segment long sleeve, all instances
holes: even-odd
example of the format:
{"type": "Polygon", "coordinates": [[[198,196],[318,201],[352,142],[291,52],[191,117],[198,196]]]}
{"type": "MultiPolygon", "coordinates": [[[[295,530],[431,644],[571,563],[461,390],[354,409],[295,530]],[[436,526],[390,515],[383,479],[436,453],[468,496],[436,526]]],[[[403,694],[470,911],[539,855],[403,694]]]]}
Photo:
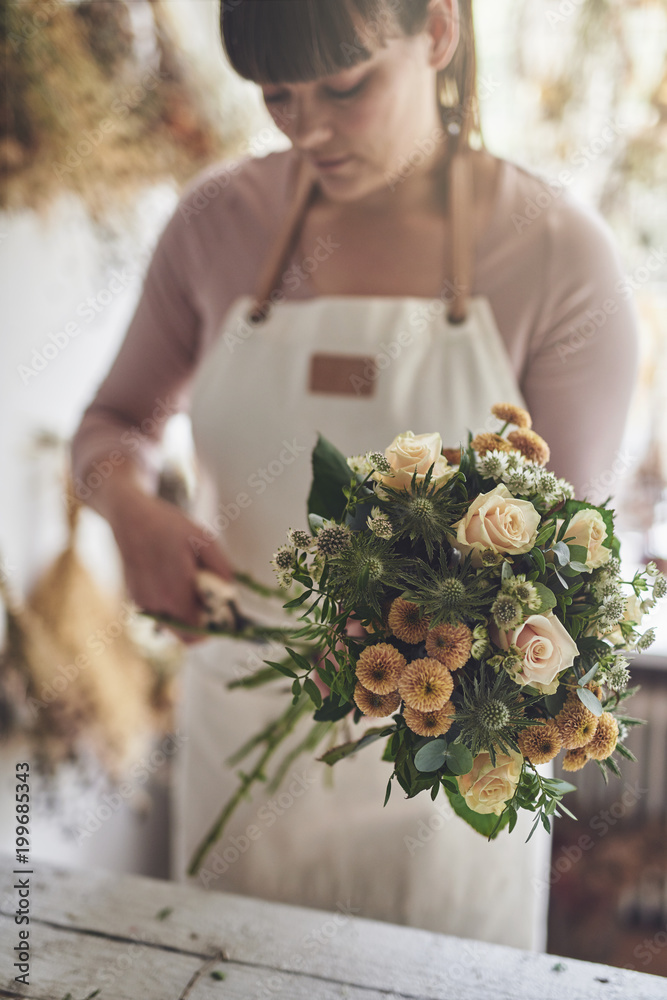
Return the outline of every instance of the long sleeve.
{"type": "Polygon", "coordinates": [[[545,284],[542,293],[542,305],[525,362],[522,390],[534,421],[534,429],[548,439],[552,454],[550,468],[573,483],[578,497],[600,502],[614,492],[620,475],[629,464],[621,450],[624,427],[637,377],[639,354],[638,319],[611,231],[603,219],[577,199],[569,197],[549,211],[545,230],[546,248],[545,284]]]}
{"type": "Polygon", "coordinates": [[[168,418],[184,408],[185,390],[196,358],[200,324],[200,316],[186,286],[180,215],[175,212],[162,234],[148,269],[139,302],[123,343],[109,372],[84,414],[72,444],[72,465],[76,491],[83,499],[109,467],[130,459],[152,479],[156,473],[156,452],[168,418]]]}

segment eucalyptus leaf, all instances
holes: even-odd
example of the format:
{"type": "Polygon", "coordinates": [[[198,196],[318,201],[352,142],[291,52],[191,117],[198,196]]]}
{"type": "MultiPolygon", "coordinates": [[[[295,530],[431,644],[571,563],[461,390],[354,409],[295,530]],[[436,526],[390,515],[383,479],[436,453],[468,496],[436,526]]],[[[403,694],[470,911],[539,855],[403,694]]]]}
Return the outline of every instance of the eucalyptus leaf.
{"type": "Polygon", "coordinates": [[[451,772],[457,775],[461,775],[469,773],[473,765],[473,758],[469,749],[463,743],[453,743],[448,746],[446,757],[446,762],[448,767],[451,772]]]}
{"type": "Polygon", "coordinates": [[[593,677],[597,672],[599,668],[599,664],[595,663],[591,669],[581,677],[578,682],[579,686],[585,686],[593,677]]]}
{"type": "Polygon", "coordinates": [[[578,697],[585,706],[587,708],[597,716],[600,716],[603,712],[603,706],[594,693],[587,688],[578,687],[577,690],[578,697]]]}
{"type": "Polygon", "coordinates": [[[414,757],[414,762],[417,769],[423,772],[431,772],[436,771],[443,766],[448,750],[446,741],[436,738],[423,746],[418,750],[414,757]]]}
{"type": "Polygon", "coordinates": [[[560,566],[567,566],[570,562],[570,552],[569,548],[565,542],[559,541],[553,546],[552,550],[556,559],[560,566]]]}
{"type": "Polygon", "coordinates": [[[504,560],[502,565],[501,576],[501,580],[504,581],[514,578],[514,574],[510,563],[506,560],[504,560]]]}

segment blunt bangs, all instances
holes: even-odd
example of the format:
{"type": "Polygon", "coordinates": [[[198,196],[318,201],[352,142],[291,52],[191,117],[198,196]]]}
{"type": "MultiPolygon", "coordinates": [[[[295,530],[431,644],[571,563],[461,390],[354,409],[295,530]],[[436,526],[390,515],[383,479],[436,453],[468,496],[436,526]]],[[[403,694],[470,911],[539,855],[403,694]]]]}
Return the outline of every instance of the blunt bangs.
{"type": "MultiPolygon", "coordinates": [[[[395,9],[403,4],[401,0],[338,0],[221,0],[220,14],[222,39],[230,64],[240,76],[259,84],[277,84],[309,81],[334,74],[366,60],[392,36],[399,35],[402,29],[395,9]]],[[[415,7],[422,7],[421,3],[411,0],[415,7]]]]}

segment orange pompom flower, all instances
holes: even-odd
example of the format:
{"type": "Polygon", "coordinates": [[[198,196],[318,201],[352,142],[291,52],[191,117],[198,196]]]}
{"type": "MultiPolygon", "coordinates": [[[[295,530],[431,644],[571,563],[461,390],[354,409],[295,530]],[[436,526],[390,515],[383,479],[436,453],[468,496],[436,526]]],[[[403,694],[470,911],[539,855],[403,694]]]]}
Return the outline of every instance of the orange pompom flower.
{"type": "Polygon", "coordinates": [[[453,690],[453,681],[449,670],[437,660],[432,658],[423,658],[415,660],[408,664],[401,677],[398,689],[401,697],[409,707],[424,713],[436,712],[441,710],[449,699],[453,690]]]}
{"type": "Polygon", "coordinates": [[[395,637],[410,644],[416,644],[425,640],[429,627],[429,619],[425,616],[420,618],[420,610],[417,605],[402,598],[398,597],[392,603],[388,616],[388,626],[395,637]]]}
{"type": "Polygon", "coordinates": [[[367,690],[379,695],[385,695],[397,690],[399,680],[406,665],[405,657],[392,645],[387,643],[380,643],[365,648],[360,654],[356,667],[356,674],[357,678],[367,690]]]}
{"type": "Polygon", "coordinates": [[[442,623],[430,630],[426,638],[426,650],[429,656],[436,659],[451,671],[461,668],[470,658],[473,641],[473,633],[465,624],[461,623],[457,625],[442,623]]]}

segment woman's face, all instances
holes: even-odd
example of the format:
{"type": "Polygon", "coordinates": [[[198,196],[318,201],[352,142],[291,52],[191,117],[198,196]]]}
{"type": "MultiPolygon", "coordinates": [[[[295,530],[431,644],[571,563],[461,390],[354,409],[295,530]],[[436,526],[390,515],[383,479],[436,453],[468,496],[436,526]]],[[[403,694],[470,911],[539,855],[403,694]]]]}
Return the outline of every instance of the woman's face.
{"type": "Polygon", "coordinates": [[[435,94],[436,69],[429,62],[431,39],[427,32],[414,36],[389,39],[386,47],[375,52],[370,59],[325,78],[282,85],[266,85],[262,88],[265,102],[276,124],[299,152],[313,164],[324,196],[333,201],[350,202],[382,189],[410,155],[424,148],[423,144],[430,141],[429,149],[441,145],[443,134],[435,94]]]}

